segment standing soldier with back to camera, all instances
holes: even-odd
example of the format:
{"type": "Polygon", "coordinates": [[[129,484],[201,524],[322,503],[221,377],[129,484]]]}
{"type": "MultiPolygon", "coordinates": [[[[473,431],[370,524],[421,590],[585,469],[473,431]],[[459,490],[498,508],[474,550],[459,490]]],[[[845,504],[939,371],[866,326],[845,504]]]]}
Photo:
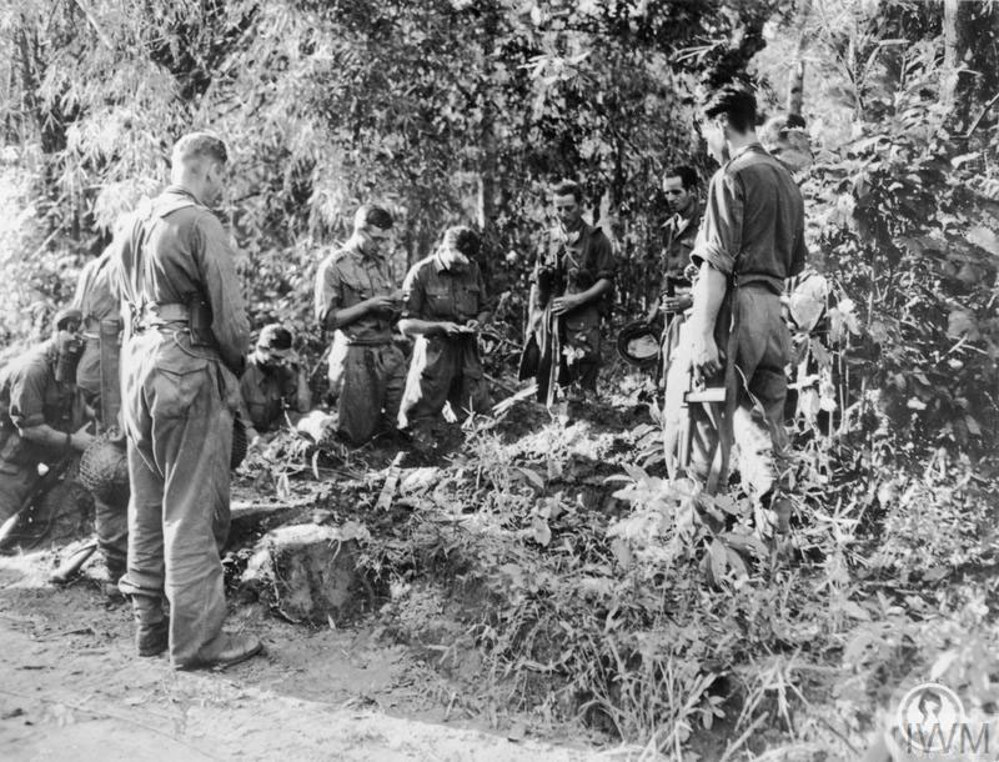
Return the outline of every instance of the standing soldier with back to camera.
{"type": "Polygon", "coordinates": [[[249,324],[235,269],[234,254],[222,225],[209,208],[219,202],[227,182],[227,154],[225,144],[212,133],[196,132],[181,137],[172,150],[171,185],[156,199],[138,211],[123,232],[119,248],[119,284],[130,322],[123,352],[123,417],[126,431],[130,485],[128,569],[119,586],[131,599],[137,623],[136,640],[139,656],[154,656],[168,649],[172,665],[179,669],[226,665],[246,659],[262,650],[258,638],[223,632],[226,609],[220,548],[228,531],[230,472],[234,414],[239,404],[239,379],[249,341],[249,324]],[[164,595],[169,604],[169,618],[164,610],[164,595]]]}
{"type": "MultiPolygon", "coordinates": [[[[112,250],[110,245],[97,257],[84,266],[79,277],[72,306],[82,313],[85,345],[76,373],[76,382],[88,404],[96,411],[101,433],[108,441],[100,453],[88,453],[81,462],[81,480],[87,483],[87,469],[94,458],[101,458],[101,464],[94,460],[93,465],[107,466],[103,459],[117,456],[124,462],[124,434],[120,430],[121,396],[119,366],[122,325],[120,303],[115,285],[112,250]]],[[[117,582],[126,570],[128,529],[127,510],[127,483],[119,488],[106,482],[112,475],[107,468],[95,469],[94,478],[102,480],[101,484],[90,485],[95,504],[95,525],[99,547],[104,557],[108,573],[107,594],[117,595],[117,582]]]]}
{"type": "Polygon", "coordinates": [[[533,333],[540,355],[537,371],[539,397],[551,406],[560,388],[564,393],[570,389],[575,396],[596,396],[598,374],[601,363],[601,319],[607,316],[615,268],[612,244],[600,228],[589,225],[583,220],[583,191],[576,182],[562,181],[552,189],[552,199],[558,222],[538,257],[529,298],[529,331],[533,333]]]}
{"type": "Polygon", "coordinates": [[[337,399],[337,433],[354,445],[365,444],[379,431],[395,431],[406,378],[407,369],[403,352],[392,339],[402,306],[402,291],[397,288],[391,273],[385,250],[391,238],[392,217],[384,208],[366,203],[355,212],[352,235],[345,245],[322,260],[317,275],[314,304],[316,319],[325,331],[335,331],[329,357],[330,394],[337,399]]]}
{"type": "MultiPolygon", "coordinates": [[[[668,460],[672,455],[680,425],[686,374],[693,373],[694,380],[725,389],[724,436],[739,445],[742,476],[747,488],[762,505],[775,513],[779,533],[789,530],[790,503],[784,494],[781,463],[787,443],[783,414],[787,388],[785,370],[790,354],[790,334],[782,315],[781,297],[787,279],[801,272],[806,256],[803,196],[786,168],[762,148],[756,135],[756,101],[753,93],[732,84],[714,94],[704,108],[701,130],[710,151],[721,165],[712,178],[708,191],[704,218],[691,259],[698,268],[691,315],[684,327],[680,348],[686,356],[671,366],[666,395],[664,436],[668,460]]],[[[705,416],[698,414],[695,424],[700,433],[694,440],[698,448],[718,440],[705,416]]]]}
{"type": "MultiPolygon", "coordinates": [[[[27,548],[46,538],[62,506],[45,500],[61,476],[92,441],[92,435],[86,431],[88,411],[82,395],[76,385],[76,368],[83,350],[83,341],[79,331],[82,315],[77,309],[65,309],[57,313],[54,320],[55,332],[51,338],[16,357],[0,371],[0,548],[7,549],[17,544],[27,548]]],[[[55,502],[61,502],[69,496],[62,493],[55,502]]]]}

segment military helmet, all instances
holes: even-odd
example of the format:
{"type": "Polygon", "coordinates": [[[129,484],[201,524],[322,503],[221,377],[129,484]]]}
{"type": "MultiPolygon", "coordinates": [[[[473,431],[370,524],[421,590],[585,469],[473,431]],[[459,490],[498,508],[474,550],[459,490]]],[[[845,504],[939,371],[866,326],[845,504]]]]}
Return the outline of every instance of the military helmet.
{"type": "Polygon", "coordinates": [[[230,469],[234,470],[238,468],[245,458],[248,448],[248,441],[246,427],[244,423],[237,414],[233,420],[233,430],[230,463],[230,469]]]}
{"type": "Polygon", "coordinates": [[[625,325],[617,336],[617,351],[624,360],[633,366],[646,369],[655,367],[659,354],[659,336],[656,328],[648,324],[643,320],[638,320],[625,325]]]}
{"type": "Polygon", "coordinates": [[[79,466],[79,480],[98,499],[110,504],[126,504],[129,497],[129,480],[126,454],[124,448],[124,442],[115,430],[96,437],[82,454],[79,466]]]}

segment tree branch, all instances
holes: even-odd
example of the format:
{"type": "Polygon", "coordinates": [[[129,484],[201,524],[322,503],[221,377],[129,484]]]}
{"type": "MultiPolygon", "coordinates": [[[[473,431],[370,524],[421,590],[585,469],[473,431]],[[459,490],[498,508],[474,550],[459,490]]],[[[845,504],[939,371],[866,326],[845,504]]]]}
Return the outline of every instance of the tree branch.
{"type": "Polygon", "coordinates": [[[100,41],[110,50],[115,49],[110,39],[101,28],[96,19],[84,3],[84,0],[74,0],[75,3],[87,19],[90,24],[93,28],[100,41]]]}

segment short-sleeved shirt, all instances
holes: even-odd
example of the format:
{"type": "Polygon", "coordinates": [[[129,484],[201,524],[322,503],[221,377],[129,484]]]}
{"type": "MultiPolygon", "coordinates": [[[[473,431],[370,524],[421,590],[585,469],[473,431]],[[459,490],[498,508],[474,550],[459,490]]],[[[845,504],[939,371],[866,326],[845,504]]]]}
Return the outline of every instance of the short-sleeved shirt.
{"type": "Polygon", "coordinates": [[[723,273],[735,276],[738,286],[760,282],[775,293],[782,293],[785,279],[801,272],[807,255],[804,233],[804,203],[799,189],[787,169],[756,143],[738,151],[711,179],[703,223],[691,257],[696,265],[703,259],[723,273]]]}
{"type": "Polygon", "coordinates": [[[334,318],[336,312],[356,305],[372,297],[391,295],[395,289],[395,283],[385,257],[366,255],[357,244],[348,242],[346,246],[334,252],[321,262],[317,275],[315,294],[315,313],[317,321],[324,327],[342,332],[350,344],[383,344],[391,341],[393,321],[390,316],[370,313],[343,327],[337,325],[334,318]]]}
{"type": "Polygon", "coordinates": [[[694,247],[701,220],[702,212],[700,205],[695,202],[693,213],[688,218],[678,213],[669,218],[662,228],[662,238],[663,246],[660,264],[661,269],[660,294],[666,294],[668,285],[667,278],[675,285],[689,286],[690,282],[684,273],[690,262],[690,257],[694,247]]]}
{"type": "Polygon", "coordinates": [[[53,456],[65,453],[53,453],[52,448],[22,439],[16,430],[35,427],[44,424],[59,431],[72,433],[82,425],[84,420],[84,408],[79,392],[73,384],[57,382],[54,371],[55,351],[54,340],[50,339],[18,356],[0,372],[0,427],[5,444],[0,452],[0,466],[3,462],[21,465],[33,465],[39,462],[50,462],[53,456]]]}
{"type": "Polygon", "coordinates": [[[205,301],[211,309],[211,332],[216,344],[215,349],[227,367],[237,374],[242,371],[250,337],[249,322],[235,267],[235,253],[218,218],[185,189],[177,186],[170,186],[150,204],[135,213],[113,256],[116,269],[116,283],[125,302],[137,310],[146,304],[188,304],[194,299],[205,301]]]}
{"type": "MultiPolygon", "coordinates": [[[[551,297],[584,292],[601,279],[613,280],[616,268],[612,245],[600,228],[584,224],[576,241],[569,241],[557,230],[550,234],[548,245],[539,257],[534,276],[535,282],[540,284],[539,275],[541,268],[546,268],[551,274],[551,297]]],[[[602,305],[607,307],[607,299],[602,299],[602,305]]]]}
{"type": "Polygon", "coordinates": [[[250,358],[240,381],[241,392],[246,411],[254,428],[260,431],[269,429],[279,422],[285,406],[299,412],[307,412],[308,401],[298,399],[299,375],[301,371],[285,368],[270,372],[260,365],[254,353],[250,358]]]}
{"type": "Polygon", "coordinates": [[[409,271],[403,285],[405,297],[404,317],[436,321],[450,321],[464,324],[488,309],[486,291],[480,268],[474,260],[462,269],[447,269],[438,255],[434,254],[416,263],[409,271]]]}
{"type": "Polygon", "coordinates": [[[106,320],[115,320],[120,318],[120,303],[117,297],[113,280],[113,269],[111,265],[111,247],[108,247],[99,257],[89,262],[81,271],[72,306],[80,310],[83,315],[83,328],[86,341],[84,352],[77,367],[76,384],[86,391],[97,394],[100,390],[100,322],[106,320]]]}

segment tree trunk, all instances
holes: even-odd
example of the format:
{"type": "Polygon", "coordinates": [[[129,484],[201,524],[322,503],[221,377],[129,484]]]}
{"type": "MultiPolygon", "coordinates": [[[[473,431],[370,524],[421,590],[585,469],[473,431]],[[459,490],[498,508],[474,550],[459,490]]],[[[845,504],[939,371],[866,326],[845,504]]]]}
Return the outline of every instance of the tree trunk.
{"type": "MultiPolygon", "coordinates": [[[[963,130],[978,119],[984,105],[999,92],[999,9],[994,3],[969,2],[960,0],[944,0],[945,69],[948,74],[945,80],[943,96],[944,102],[950,105],[954,126],[963,130]]],[[[985,114],[981,123],[987,125],[996,123],[994,114],[985,114]]]]}
{"type": "Polygon", "coordinates": [[[788,115],[792,115],[801,116],[803,100],[803,88],[805,69],[805,63],[800,57],[794,64],[789,75],[788,92],[787,102],[786,106],[788,115]]]}
{"type": "Polygon", "coordinates": [[[803,101],[803,87],[805,71],[804,55],[808,40],[806,30],[812,7],[812,0],[803,0],[799,7],[795,24],[797,37],[795,56],[788,78],[788,91],[786,104],[787,114],[801,116],[803,101]]]}
{"type": "Polygon", "coordinates": [[[483,59],[482,86],[480,93],[480,100],[482,112],[482,119],[480,141],[481,155],[478,180],[477,223],[483,234],[488,235],[488,229],[494,220],[496,187],[495,182],[497,166],[497,144],[495,130],[495,108],[492,96],[492,81],[493,59],[495,52],[495,40],[498,22],[497,9],[492,2],[484,12],[482,53],[483,59]]]}

